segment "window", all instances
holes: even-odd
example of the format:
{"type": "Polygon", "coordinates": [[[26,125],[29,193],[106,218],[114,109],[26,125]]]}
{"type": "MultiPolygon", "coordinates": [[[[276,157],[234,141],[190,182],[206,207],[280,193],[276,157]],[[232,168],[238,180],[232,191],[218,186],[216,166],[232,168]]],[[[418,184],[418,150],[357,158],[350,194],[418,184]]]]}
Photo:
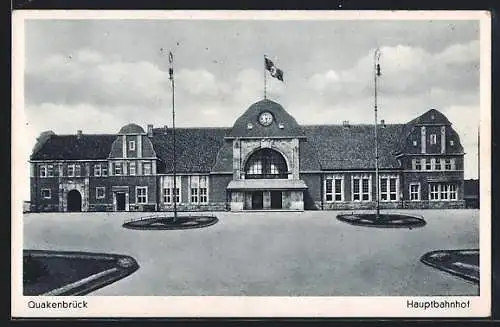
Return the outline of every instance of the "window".
{"type": "Polygon", "coordinates": [[[380,180],[380,199],[383,201],[397,201],[398,197],[398,193],[397,188],[398,178],[396,177],[382,177],[380,180]]]}
{"type": "Polygon", "coordinates": [[[40,177],[47,177],[47,166],[45,165],[41,165],[40,168],[40,177]]]}
{"type": "Polygon", "coordinates": [[[145,187],[139,186],[141,187],[136,187],[136,203],[139,204],[146,204],[147,202],[147,187],[145,187]]]}
{"type": "Polygon", "coordinates": [[[134,151],[135,149],[135,141],[132,140],[128,142],[129,147],[129,151],[134,151]]]}
{"type": "Polygon", "coordinates": [[[450,184],[448,185],[449,195],[449,200],[457,200],[457,186],[454,184],[450,184]]]}
{"type": "Polygon", "coordinates": [[[420,199],[420,184],[410,184],[409,188],[410,187],[409,191],[410,195],[410,200],[413,201],[419,201],[420,199]]]}
{"type": "Polygon", "coordinates": [[[259,150],[252,154],[245,165],[245,178],[248,179],[268,179],[268,178],[285,179],[287,178],[288,171],[286,162],[284,157],[278,152],[274,150],[267,148],[259,150]]]}
{"type": "Polygon", "coordinates": [[[191,176],[189,181],[190,185],[190,203],[208,203],[208,176],[191,176]]]}
{"type": "Polygon", "coordinates": [[[163,201],[166,203],[170,203],[172,202],[171,195],[171,189],[169,188],[164,188],[163,191],[163,201]]]}
{"type": "Polygon", "coordinates": [[[343,178],[339,176],[327,176],[325,180],[325,200],[328,202],[339,201],[343,201],[343,178]]]}
{"type": "Polygon", "coordinates": [[[113,168],[114,166],[114,175],[122,175],[122,164],[118,162],[114,163],[113,168]]]}
{"type": "Polygon", "coordinates": [[[441,200],[447,200],[448,198],[448,185],[444,184],[440,185],[440,192],[441,200]]]}
{"type": "Polygon", "coordinates": [[[198,203],[198,188],[195,188],[191,187],[191,203],[198,203]]]}
{"type": "Polygon", "coordinates": [[[426,158],[425,161],[425,170],[432,170],[431,160],[430,158],[426,158]]]}
{"type": "Polygon", "coordinates": [[[434,165],[435,170],[441,170],[442,168],[441,161],[442,160],[438,158],[436,159],[435,160],[435,167],[434,165]]]}
{"type": "Polygon", "coordinates": [[[54,166],[52,164],[48,164],[50,165],[47,165],[47,177],[54,177],[54,166]]]}
{"type": "Polygon", "coordinates": [[[105,187],[96,187],[96,199],[104,199],[105,197],[105,187]]]}
{"type": "Polygon", "coordinates": [[[208,176],[200,176],[200,184],[199,188],[200,192],[200,203],[208,203],[208,176]]]}
{"type": "Polygon", "coordinates": [[[452,140],[450,140],[450,146],[454,146],[454,141],[452,140]]]}
{"type": "Polygon", "coordinates": [[[75,165],[75,176],[79,177],[80,175],[81,177],[81,166],[82,165],[79,164],[75,165]]]}
{"type": "Polygon", "coordinates": [[[51,199],[51,189],[41,189],[41,195],[43,199],[51,199]]]}
{"type": "Polygon", "coordinates": [[[438,200],[439,198],[439,184],[430,184],[430,188],[429,199],[432,200],[438,200]]]}
{"type": "Polygon", "coordinates": [[[452,166],[451,159],[445,159],[445,170],[452,170],[452,166]]]}
{"type": "Polygon", "coordinates": [[[437,135],[435,134],[430,134],[430,144],[434,145],[437,144],[437,135]]]}
{"type": "Polygon", "coordinates": [[[352,179],[352,200],[355,201],[370,201],[371,199],[371,191],[370,193],[371,185],[371,178],[367,176],[359,177],[361,176],[353,176],[352,179]]]}
{"type": "Polygon", "coordinates": [[[151,167],[151,162],[143,162],[143,175],[151,175],[152,172],[151,167]]]}
{"type": "Polygon", "coordinates": [[[67,167],[67,176],[70,177],[74,177],[75,175],[75,164],[69,164],[67,167]]]}
{"type": "Polygon", "coordinates": [[[102,167],[102,176],[107,176],[107,169],[108,171],[107,163],[103,163],[101,167],[102,167]]]}
{"type": "Polygon", "coordinates": [[[136,163],[134,162],[130,162],[129,165],[129,174],[132,175],[136,175],[136,163]]]}
{"type": "Polygon", "coordinates": [[[171,204],[173,203],[173,198],[175,193],[175,198],[177,203],[180,203],[181,199],[180,194],[181,180],[180,176],[176,176],[176,190],[174,193],[173,176],[165,176],[163,182],[163,197],[164,203],[171,204]]]}
{"type": "Polygon", "coordinates": [[[102,175],[102,169],[101,164],[97,164],[95,165],[94,166],[94,176],[98,177],[102,175]]]}
{"type": "Polygon", "coordinates": [[[450,183],[431,183],[429,186],[430,190],[429,195],[429,199],[434,201],[438,200],[447,201],[457,201],[457,196],[458,188],[456,184],[450,183]]]}
{"type": "Polygon", "coordinates": [[[422,166],[421,165],[421,160],[419,159],[413,159],[412,162],[412,166],[413,170],[421,170],[422,166]]]}

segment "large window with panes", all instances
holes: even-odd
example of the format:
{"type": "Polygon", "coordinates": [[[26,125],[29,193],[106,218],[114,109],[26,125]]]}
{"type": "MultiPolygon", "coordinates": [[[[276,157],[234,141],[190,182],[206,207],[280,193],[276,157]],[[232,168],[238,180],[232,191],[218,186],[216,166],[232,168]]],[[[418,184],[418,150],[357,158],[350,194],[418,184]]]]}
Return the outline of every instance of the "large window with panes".
{"type": "Polygon", "coordinates": [[[165,176],[164,178],[163,191],[162,189],[163,195],[163,202],[167,204],[172,204],[175,198],[176,203],[180,203],[181,201],[181,180],[180,176],[176,176],[176,189],[174,190],[173,176],[165,176]]]}
{"type": "Polygon", "coordinates": [[[208,203],[208,176],[190,176],[189,181],[190,198],[190,202],[197,204],[197,203],[204,204],[208,203]]]}
{"type": "Polygon", "coordinates": [[[352,176],[352,180],[351,181],[352,185],[351,190],[352,188],[352,200],[355,201],[371,201],[371,176],[365,175],[363,176],[352,176]]]}
{"type": "Polygon", "coordinates": [[[380,191],[380,200],[383,201],[397,201],[399,197],[398,194],[399,178],[396,176],[381,176],[380,179],[380,185],[379,183],[380,191]]]}
{"type": "Polygon", "coordinates": [[[409,185],[409,190],[410,200],[413,201],[420,201],[420,184],[418,183],[413,183],[409,185]]]}
{"type": "Polygon", "coordinates": [[[147,186],[137,186],[136,189],[136,203],[139,204],[146,204],[147,202],[147,194],[148,190],[147,186]]]}
{"type": "Polygon", "coordinates": [[[458,198],[458,188],[456,184],[452,183],[429,183],[429,200],[434,201],[456,201],[458,198]]]}
{"type": "Polygon", "coordinates": [[[325,177],[324,183],[324,187],[325,201],[328,202],[335,202],[344,201],[344,197],[343,188],[344,190],[343,181],[343,176],[331,175],[325,177]]]}

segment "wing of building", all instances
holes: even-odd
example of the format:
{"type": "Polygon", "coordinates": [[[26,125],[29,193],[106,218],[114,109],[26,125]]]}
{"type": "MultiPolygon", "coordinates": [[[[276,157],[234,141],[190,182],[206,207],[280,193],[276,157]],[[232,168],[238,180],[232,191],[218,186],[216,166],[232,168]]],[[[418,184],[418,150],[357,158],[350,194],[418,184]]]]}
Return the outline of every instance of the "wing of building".
{"type": "MultiPolygon", "coordinates": [[[[302,126],[279,104],[268,99],[255,102],[239,117],[231,128],[179,128],[175,129],[176,143],[176,188],[173,181],[173,131],[169,128],[154,128],[149,124],[146,131],[136,124],[127,124],[115,134],[83,134],[80,130],[74,135],[59,135],[45,132],[40,136],[31,156],[31,211],[172,211],[174,200],[180,211],[221,210],[305,210],[374,208],[376,202],[374,125],[322,125],[302,126]]],[[[430,110],[406,124],[380,124],[378,128],[379,136],[379,196],[381,208],[464,208],[463,148],[458,135],[447,118],[435,108],[430,110]]]]}

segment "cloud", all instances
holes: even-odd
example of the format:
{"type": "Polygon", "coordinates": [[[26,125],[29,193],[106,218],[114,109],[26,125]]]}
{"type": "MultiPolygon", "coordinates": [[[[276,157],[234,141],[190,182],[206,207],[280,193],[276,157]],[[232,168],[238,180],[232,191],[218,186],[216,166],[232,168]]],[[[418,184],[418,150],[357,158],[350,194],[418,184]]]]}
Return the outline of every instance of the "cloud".
{"type": "MultiPolygon", "coordinates": [[[[382,55],[380,61],[382,75],[379,81],[379,91],[387,94],[400,96],[405,95],[413,95],[427,93],[436,88],[451,92],[473,92],[479,89],[479,41],[475,40],[464,44],[454,44],[437,53],[428,52],[422,48],[403,45],[381,47],[382,55]]],[[[366,96],[373,92],[373,53],[367,53],[352,67],[341,71],[335,72],[331,70],[314,74],[309,80],[310,89],[324,96],[334,99],[342,98],[349,102],[353,97],[366,96]]]]}

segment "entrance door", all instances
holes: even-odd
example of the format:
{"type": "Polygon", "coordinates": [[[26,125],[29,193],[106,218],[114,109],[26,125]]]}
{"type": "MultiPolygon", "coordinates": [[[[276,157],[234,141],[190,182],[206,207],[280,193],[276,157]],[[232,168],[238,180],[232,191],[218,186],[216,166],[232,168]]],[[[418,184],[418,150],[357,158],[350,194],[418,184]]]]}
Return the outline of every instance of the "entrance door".
{"type": "Polygon", "coordinates": [[[272,191],[271,194],[271,209],[282,209],[282,192],[280,191],[272,191]]]}
{"type": "Polygon", "coordinates": [[[263,192],[261,191],[256,191],[252,193],[252,209],[256,210],[260,210],[263,209],[263,192]]]}
{"type": "Polygon", "coordinates": [[[125,211],[126,208],[125,203],[125,193],[118,192],[120,193],[116,193],[116,210],[119,211],[125,211]]]}
{"type": "Polygon", "coordinates": [[[67,210],[70,212],[77,212],[81,211],[81,208],[82,200],[80,192],[77,190],[72,190],[68,192],[67,197],[67,210]]]}

